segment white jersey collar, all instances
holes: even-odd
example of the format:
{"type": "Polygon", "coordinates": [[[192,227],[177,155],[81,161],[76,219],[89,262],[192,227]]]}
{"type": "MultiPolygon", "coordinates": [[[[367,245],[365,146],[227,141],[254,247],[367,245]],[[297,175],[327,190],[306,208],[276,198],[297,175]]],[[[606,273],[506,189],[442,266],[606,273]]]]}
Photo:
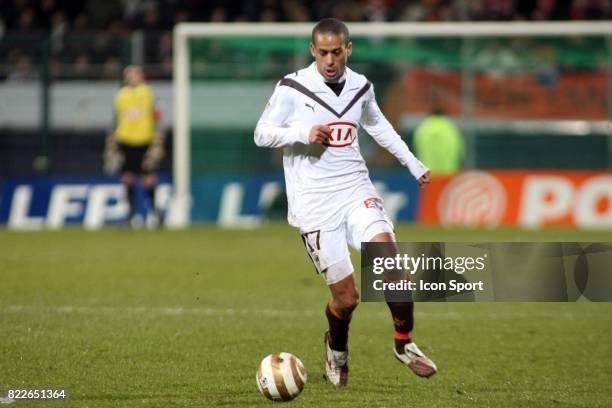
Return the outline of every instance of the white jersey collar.
{"type": "MultiPolygon", "coordinates": [[[[330,93],[335,94],[330,87],[326,85],[325,79],[319,72],[316,65],[316,62],[313,62],[310,67],[311,78],[317,82],[320,87],[330,93]]],[[[341,95],[347,87],[350,69],[347,67],[345,67],[345,70],[342,76],[338,79],[337,83],[338,82],[346,81],[342,93],[341,91],[341,95]]]]}

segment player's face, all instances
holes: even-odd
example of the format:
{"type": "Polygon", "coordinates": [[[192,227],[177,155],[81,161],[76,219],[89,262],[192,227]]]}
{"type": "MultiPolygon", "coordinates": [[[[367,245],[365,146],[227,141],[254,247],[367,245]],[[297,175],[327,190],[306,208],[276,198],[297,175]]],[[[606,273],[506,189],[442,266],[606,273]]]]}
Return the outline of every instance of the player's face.
{"type": "Polygon", "coordinates": [[[339,35],[331,33],[315,33],[314,40],[310,45],[311,53],[315,59],[319,73],[324,77],[326,81],[333,81],[341,77],[344,73],[347,61],[352,51],[352,42],[347,43],[344,35],[339,35]]]}
{"type": "Polygon", "coordinates": [[[125,82],[130,86],[137,86],[143,82],[144,74],[142,70],[138,67],[131,67],[125,70],[125,82]]]}

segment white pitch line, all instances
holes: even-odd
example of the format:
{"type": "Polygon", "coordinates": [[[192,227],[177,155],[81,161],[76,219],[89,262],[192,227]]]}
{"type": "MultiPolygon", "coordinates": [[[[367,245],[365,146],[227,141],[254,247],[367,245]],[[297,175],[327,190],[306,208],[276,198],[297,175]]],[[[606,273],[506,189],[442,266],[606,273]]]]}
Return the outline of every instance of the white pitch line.
{"type": "Polygon", "coordinates": [[[189,315],[220,316],[261,315],[274,317],[281,316],[314,316],[318,314],[313,311],[307,310],[255,309],[211,308],[154,307],[132,307],[128,306],[124,307],[96,306],[35,306],[11,305],[1,309],[5,313],[42,313],[65,314],[100,315],[114,315],[118,314],[137,315],[151,315],[174,316],[189,315]]]}
{"type": "MultiPolygon", "coordinates": [[[[128,306],[123,307],[101,306],[42,306],[20,305],[8,305],[0,308],[0,314],[18,314],[22,313],[31,314],[67,314],[101,316],[122,315],[178,316],[186,316],[190,315],[216,317],[231,316],[298,317],[319,317],[323,313],[319,310],[259,309],[253,308],[244,309],[203,307],[188,308],[178,307],[148,307],[142,306],[138,307],[128,306]]],[[[547,312],[506,312],[458,312],[454,311],[432,312],[415,311],[415,318],[420,319],[456,320],[471,319],[504,320],[531,318],[547,318],[572,320],[576,318],[576,313],[562,313],[553,311],[547,312]]],[[[387,317],[389,312],[385,309],[368,313],[377,317],[387,317]]]]}

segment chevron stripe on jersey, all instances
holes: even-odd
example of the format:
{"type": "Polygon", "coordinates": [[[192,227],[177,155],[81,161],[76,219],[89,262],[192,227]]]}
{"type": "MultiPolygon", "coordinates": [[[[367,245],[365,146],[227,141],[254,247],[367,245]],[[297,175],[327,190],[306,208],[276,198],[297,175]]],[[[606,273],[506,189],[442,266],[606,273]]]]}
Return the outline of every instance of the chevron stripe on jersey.
{"type": "Polygon", "coordinates": [[[313,92],[298,82],[292,79],[288,78],[283,78],[280,82],[280,86],[286,86],[290,87],[307,96],[325,108],[339,118],[343,117],[360,98],[369,90],[372,85],[370,81],[367,81],[356,94],[353,98],[344,109],[340,114],[322,99],[313,92]]]}

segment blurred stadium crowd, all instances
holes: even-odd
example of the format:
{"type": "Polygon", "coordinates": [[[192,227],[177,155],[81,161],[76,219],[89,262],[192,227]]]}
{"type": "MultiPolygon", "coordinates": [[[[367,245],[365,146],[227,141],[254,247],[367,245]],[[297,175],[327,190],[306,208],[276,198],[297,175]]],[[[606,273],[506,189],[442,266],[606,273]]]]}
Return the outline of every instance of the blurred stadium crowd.
{"type": "Polygon", "coordinates": [[[237,22],[314,21],[326,16],[334,16],[347,21],[438,21],[593,20],[612,18],[612,2],[608,0],[351,0],[340,1],[320,0],[309,1],[287,0],[226,1],[168,0],[90,0],[79,2],[64,0],[0,0],[0,79],[18,80],[39,78],[40,70],[35,67],[43,62],[40,55],[47,55],[48,71],[52,79],[118,79],[122,67],[129,59],[130,48],[133,44],[135,32],[143,32],[140,38],[145,60],[154,68],[147,71],[150,77],[169,78],[172,70],[172,43],[171,30],[174,24],[186,21],[219,22],[237,22]],[[48,51],[40,53],[41,42],[44,38],[48,51]]]}
{"type": "Polygon", "coordinates": [[[29,31],[42,29],[54,31],[63,25],[67,28],[81,30],[92,28],[121,30],[138,29],[170,29],[175,23],[183,21],[212,21],[216,22],[235,21],[311,21],[332,15],[348,21],[499,21],[522,20],[580,20],[603,19],[612,17],[612,3],[607,0],[358,0],[333,1],[329,0],[300,1],[296,0],[238,0],[234,1],[160,0],[108,0],[104,1],[90,0],[79,2],[64,0],[3,0],[0,4],[4,29],[29,31]]]}

